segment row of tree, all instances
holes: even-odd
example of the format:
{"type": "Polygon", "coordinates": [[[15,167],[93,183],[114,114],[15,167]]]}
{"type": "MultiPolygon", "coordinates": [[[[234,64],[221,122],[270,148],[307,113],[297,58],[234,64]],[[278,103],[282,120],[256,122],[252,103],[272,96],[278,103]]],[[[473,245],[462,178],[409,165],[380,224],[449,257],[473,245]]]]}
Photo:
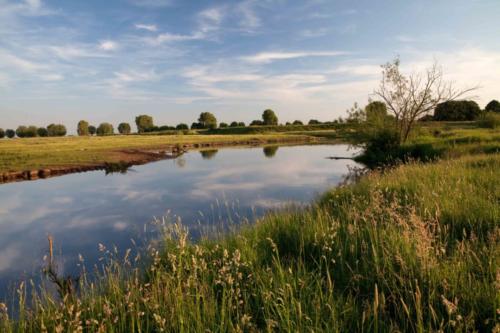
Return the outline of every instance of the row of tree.
{"type": "Polygon", "coordinates": [[[439,104],[435,107],[433,115],[424,116],[422,120],[449,121],[468,121],[477,120],[482,115],[489,112],[500,113],[500,102],[493,100],[487,104],[483,111],[476,102],[471,100],[451,100],[439,104]]]}
{"type": "Polygon", "coordinates": [[[20,138],[31,137],[50,137],[65,136],[67,132],[65,126],[61,124],[51,124],[47,127],[27,126],[19,126],[16,130],[10,129],[4,130],[0,128],[0,139],[5,137],[12,138],[16,136],[20,138]]]}

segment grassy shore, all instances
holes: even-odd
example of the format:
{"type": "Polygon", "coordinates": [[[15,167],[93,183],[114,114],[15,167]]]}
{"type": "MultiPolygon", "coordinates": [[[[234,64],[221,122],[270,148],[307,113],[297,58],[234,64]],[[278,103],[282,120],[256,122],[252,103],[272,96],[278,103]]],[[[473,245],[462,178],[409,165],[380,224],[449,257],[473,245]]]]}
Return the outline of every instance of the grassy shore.
{"type": "MultiPolygon", "coordinates": [[[[150,244],[147,256],[136,262],[128,256],[118,258],[113,251],[102,250],[109,262],[105,271],[94,281],[81,280],[81,292],[78,296],[69,294],[61,300],[44,291],[36,295],[31,303],[26,304],[25,288],[19,291],[21,309],[18,321],[10,321],[0,305],[0,330],[7,332],[71,332],[75,331],[102,332],[254,332],[258,331],[317,332],[487,332],[499,329],[500,295],[500,154],[485,154],[482,148],[474,155],[466,140],[458,140],[456,154],[445,144],[452,158],[426,164],[413,163],[366,175],[354,184],[331,190],[306,209],[291,209],[267,215],[256,223],[213,239],[204,239],[196,243],[189,242],[188,232],[179,225],[167,227],[164,242],[150,244]]],[[[481,136],[485,146],[496,133],[476,134],[465,131],[457,134],[463,137],[481,136]]],[[[448,139],[434,134],[432,139],[437,144],[448,139]]]]}
{"type": "Polygon", "coordinates": [[[74,167],[134,160],[136,153],[131,150],[146,150],[165,149],[177,145],[192,145],[196,144],[203,145],[240,145],[262,143],[304,143],[312,141],[313,137],[302,134],[272,134],[230,135],[140,135],[97,137],[71,137],[8,139],[0,140],[0,174],[4,172],[31,170],[47,168],[74,167]]]}

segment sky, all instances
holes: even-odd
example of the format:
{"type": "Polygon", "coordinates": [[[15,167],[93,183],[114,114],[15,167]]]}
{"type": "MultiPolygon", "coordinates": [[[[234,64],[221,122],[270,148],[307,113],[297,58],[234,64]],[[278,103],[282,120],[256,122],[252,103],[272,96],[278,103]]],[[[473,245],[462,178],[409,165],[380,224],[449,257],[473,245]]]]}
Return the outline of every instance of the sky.
{"type": "Polygon", "coordinates": [[[85,119],[92,124],[130,122],[139,114],[153,115],[156,125],[174,125],[181,122],[192,123],[202,111],[213,112],[221,122],[258,120],[265,108],[273,108],[281,121],[318,119],[324,121],[336,119],[356,102],[362,105],[368,101],[381,78],[381,65],[399,56],[404,73],[422,70],[436,61],[443,67],[445,77],[460,87],[481,86],[472,97],[483,107],[490,100],[500,98],[500,0],[380,0],[311,0],[307,1],[267,0],[198,1],[192,0],[0,0],[0,128],[15,128],[19,125],[45,126],[50,123],[64,123],[74,133],[78,120],[85,119]]]}

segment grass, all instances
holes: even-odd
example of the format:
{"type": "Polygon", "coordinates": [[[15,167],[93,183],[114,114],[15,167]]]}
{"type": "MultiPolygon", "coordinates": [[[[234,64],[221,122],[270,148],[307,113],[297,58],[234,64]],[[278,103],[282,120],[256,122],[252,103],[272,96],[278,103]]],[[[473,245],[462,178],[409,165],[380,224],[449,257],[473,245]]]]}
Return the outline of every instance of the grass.
{"type": "Polygon", "coordinates": [[[80,295],[68,294],[62,300],[45,291],[38,292],[28,303],[25,288],[21,287],[18,294],[21,307],[17,320],[10,320],[8,311],[0,304],[0,330],[7,332],[253,332],[261,331],[313,332],[466,332],[499,330],[500,292],[500,154],[477,154],[425,164],[412,163],[381,172],[372,172],[353,184],[330,190],[307,209],[292,209],[269,214],[256,223],[217,237],[190,243],[187,230],[178,224],[165,226],[164,242],[149,245],[147,258],[134,260],[127,254],[124,259],[111,250],[101,249],[108,263],[96,279],[82,278],[80,295]]]}
{"type": "Polygon", "coordinates": [[[138,149],[160,149],[179,144],[204,144],[217,143],[238,145],[250,142],[272,143],[303,142],[311,141],[311,137],[305,135],[279,134],[225,135],[170,135],[166,136],[148,135],[115,136],[101,137],[74,137],[40,138],[8,139],[0,140],[0,173],[11,171],[18,171],[59,167],[73,167],[106,163],[115,163],[127,158],[134,157],[123,153],[123,150],[138,149]]]}

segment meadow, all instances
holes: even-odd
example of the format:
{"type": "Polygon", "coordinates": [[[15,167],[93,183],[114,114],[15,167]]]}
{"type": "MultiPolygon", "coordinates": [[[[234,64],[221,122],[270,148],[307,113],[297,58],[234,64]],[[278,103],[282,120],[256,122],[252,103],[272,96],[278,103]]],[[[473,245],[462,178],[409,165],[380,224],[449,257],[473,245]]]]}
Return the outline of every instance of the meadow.
{"type": "Polygon", "coordinates": [[[255,332],[259,331],[316,332],[486,332],[499,330],[500,302],[500,171],[499,136],[498,131],[470,128],[450,128],[426,126],[407,144],[428,143],[444,152],[438,160],[427,163],[413,162],[361,175],[359,179],[325,193],[307,208],[290,208],[270,213],[252,225],[245,225],[196,242],[190,241],[189,232],[179,221],[162,221],[163,239],[150,243],[145,253],[137,256],[126,250],[124,257],[113,249],[101,248],[106,264],[98,275],[83,273],[78,291],[60,290],[62,298],[45,289],[28,296],[26,285],[19,287],[17,320],[11,320],[14,311],[0,304],[0,328],[7,332],[161,332],[255,332]]]}

